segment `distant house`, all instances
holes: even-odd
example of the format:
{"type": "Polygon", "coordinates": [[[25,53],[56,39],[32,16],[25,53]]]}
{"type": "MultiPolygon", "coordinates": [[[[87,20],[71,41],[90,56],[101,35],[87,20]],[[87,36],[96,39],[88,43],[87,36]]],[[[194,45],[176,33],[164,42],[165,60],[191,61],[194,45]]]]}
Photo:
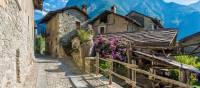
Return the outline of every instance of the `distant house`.
{"type": "Polygon", "coordinates": [[[56,57],[62,58],[66,56],[66,55],[61,45],[60,44],[60,38],[62,38],[65,34],[69,33],[74,30],[76,29],[80,29],[80,25],[84,22],[88,20],[87,9],[85,5],[83,5],[81,10],[77,7],[68,7],[54,11],[49,12],[42,20],[41,23],[46,23],[46,51],[50,54],[56,57]]]}
{"type": "Polygon", "coordinates": [[[160,28],[164,28],[163,27],[160,21],[160,20],[157,19],[149,16],[147,16],[143,14],[139,13],[135,11],[132,11],[125,16],[130,19],[135,20],[138,22],[139,22],[139,23],[144,29],[145,30],[156,30],[160,28]]]}
{"type": "Polygon", "coordinates": [[[189,54],[200,57],[200,32],[196,33],[185,38],[180,40],[180,43],[184,52],[188,54],[189,54]]]}
{"type": "Polygon", "coordinates": [[[126,32],[131,32],[136,30],[140,30],[140,25],[137,21],[133,20],[130,19],[124,16],[120,15],[116,13],[116,8],[114,5],[112,8],[111,6],[111,11],[107,10],[103,12],[92,20],[91,22],[90,20],[90,24],[92,24],[94,31],[98,34],[110,33],[123,32],[128,31],[126,32]]]}

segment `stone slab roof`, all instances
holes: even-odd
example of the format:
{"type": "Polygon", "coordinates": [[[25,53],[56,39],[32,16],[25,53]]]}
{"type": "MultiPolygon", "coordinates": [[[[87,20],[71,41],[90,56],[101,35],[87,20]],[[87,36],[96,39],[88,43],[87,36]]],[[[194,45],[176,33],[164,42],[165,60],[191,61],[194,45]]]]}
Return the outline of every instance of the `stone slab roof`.
{"type": "Polygon", "coordinates": [[[198,33],[195,33],[180,40],[181,43],[187,42],[187,41],[191,40],[196,37],[200,37],[200,32],[196,32],[198,33]]]}
{"type": "Polygon", "coordinates": [[[105,35],[120,37],[124,38],[132,43],[132,45],[136,46],[149,47],[171,47],[175,45],[173,44],[176,40],[177,32],[176,30],[158,30],[154,31],[142,31],[130,32],[114,33],[110,33],[105,35]]]}
{"type": "Polygon", "coordinates": [[[141,26],[141,24],[135,20],[133,20],[127,17],[113,12],[108,10],[106,10],[99,15],[89,22],[90,23],[92,24],[93,23],[100,18],[110,14],[113,14],[123,18],[134,23],[139,26],[141,26]]]}
{"type": "Polygon", "coordinates": [[[48,14],[42,19],[40,23],[44,23],[47,22],[54,16],[58,13],[61,13],[65,11],[70,9],[74,9],[82,13],[88,18],[90,17],[87,15],[88,14],[83,11],[78,7],[74,6],[75,7],[66,7],[61,9],[55,10],[57,11],[52,11],[48,12],[48,14]]]}

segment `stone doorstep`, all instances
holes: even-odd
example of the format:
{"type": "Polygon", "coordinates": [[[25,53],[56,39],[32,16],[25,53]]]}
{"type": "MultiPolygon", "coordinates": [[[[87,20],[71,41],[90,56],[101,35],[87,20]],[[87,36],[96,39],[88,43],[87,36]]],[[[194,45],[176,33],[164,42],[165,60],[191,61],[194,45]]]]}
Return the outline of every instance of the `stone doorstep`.
{"type": "MultiPolygon", "coordinates": [[[[74,84],[75,88],[90,88],[91,85],[88,85],[87,82],[85,82],[82,76],[71,76],[69,77],[71,82],[74,84]]],[[[122,87],[114,82],[113,81],[112,85],[109,85],[109,80],[102,75],[99,75],[91,74],[92,77],[97,78],[99,78],[97,80],[102,83],[107,85],[108,88],[124,88],[122,87]]]]}
{"type": "Polygon", "coordinates": [[[88,86],[86,82],[84,82],[81,76],[71,76],[69,77],[71,82],[72,82],[75,87],[76,88],[88,88],[88,86]]]}

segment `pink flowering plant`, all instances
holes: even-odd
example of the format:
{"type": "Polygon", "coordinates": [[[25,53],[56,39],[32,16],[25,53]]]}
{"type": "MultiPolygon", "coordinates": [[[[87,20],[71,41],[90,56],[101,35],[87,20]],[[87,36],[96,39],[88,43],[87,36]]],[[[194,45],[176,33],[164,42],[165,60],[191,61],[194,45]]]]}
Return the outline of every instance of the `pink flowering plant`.
{"type": "Polygon", "coordinates": [[[121,38],[113,36],[109,37],[103,35],[99,35],[94,39],[95,47],[94,45],[96,52],[97,52],[101,55],[99,56],[103,58],[107,58],[111,55],[113,59],[114,59],[125,62],[126,60],[127,62],[127,46],[124,41],[121,40],[121,38]]]}

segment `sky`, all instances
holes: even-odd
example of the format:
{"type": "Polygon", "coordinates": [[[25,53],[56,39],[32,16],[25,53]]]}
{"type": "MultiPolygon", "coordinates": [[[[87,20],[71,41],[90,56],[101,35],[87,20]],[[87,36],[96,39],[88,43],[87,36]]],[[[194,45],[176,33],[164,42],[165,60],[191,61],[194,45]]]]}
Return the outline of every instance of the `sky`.
{"type": "MultiPolygon", "coordinates": [[[[68,1],[69,0],[44,0],[43,7],[44,9],[42,11],[38,10],[35,10],[35,20],[41,19],[43,16],[47,14],[47,12],[51,11],[65,7],[65,6],[68,1]]],[[[197,2],[200,0],[163,0],[168,3],[172,2],[183,5],[189,5],[197,2]]]]}
{"type": "Polygon", "coordinates": [[[188,5],[198,2],[200,0],[163,0],[166,2],[174,2],[178,4],[187,5],[188,5]]]}
{"type": "Polygon", "coordinates": [[[51,11],[65,7],[65,6],[68,1],[69,0],[44,0],[43,5],[43,10],[42,11],[38,10],[35,10],[35,18],[34,16],[35,20],[41,19],[45,14],[46,16],[47,12],[51,11]]]}

